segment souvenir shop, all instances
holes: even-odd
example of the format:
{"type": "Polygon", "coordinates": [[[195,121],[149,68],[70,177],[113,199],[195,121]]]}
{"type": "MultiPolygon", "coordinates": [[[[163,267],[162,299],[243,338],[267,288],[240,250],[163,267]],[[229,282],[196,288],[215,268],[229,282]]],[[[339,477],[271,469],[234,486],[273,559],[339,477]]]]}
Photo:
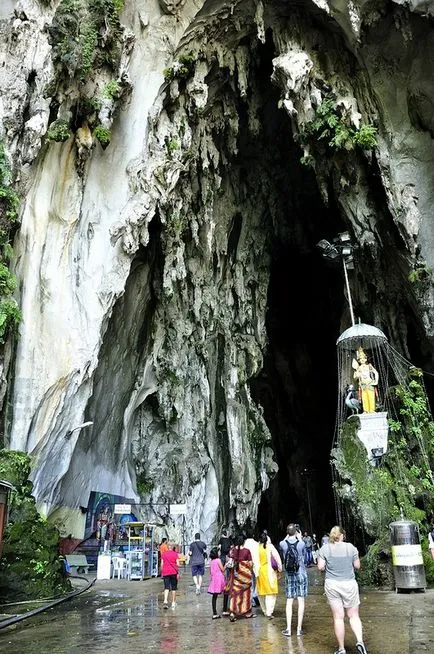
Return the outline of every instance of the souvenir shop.
{"type": "Polygon", "coordinates": [[[97,579],[108,579],[113,578],[133,580],[140,580],[158,576],[158,546],[155,540],[155,524],[139,521],[133,511],[134,507],[133,503],[126,503],[124,498],[102,493],[91,493],[86,521],[86,532],[93,543],[94,548],[97,552],[96,562],[97,579]]]}

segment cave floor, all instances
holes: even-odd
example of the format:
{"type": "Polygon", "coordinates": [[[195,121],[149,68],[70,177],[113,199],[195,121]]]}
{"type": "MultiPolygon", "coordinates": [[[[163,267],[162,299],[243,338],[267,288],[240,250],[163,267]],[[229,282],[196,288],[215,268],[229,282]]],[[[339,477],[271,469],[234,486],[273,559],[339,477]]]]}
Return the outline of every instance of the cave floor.
{"type": "MultiPolygon", "coordinates": [[[[267,620],[257,608],[255,620],[240,620],[232,624],[226,619],[211,621],[211,597],[205,592],[196,597],[188,567],[181,576],[176,609],[162,610],[162,579],[129,582],[125,580],[98,581],[90,590],[71,601],[0,632],[0,651],[6,651],[10,654],[59,654],[145,651],[172,654],[183,652],[210,654],[237,654],[241,652],[265,654],[280,652],[291,654],[331,654],[335,647],[330,611],[323,594],[321,574],[315,569],[309,569],[310,594],[307,598],[303,638],[286,638],[280,633],[285,627],[285,601],[282,583],[273,621],[267,620]]],[[[364,627],[365,641],[370,654],[409,654],[415,652],[433,652],[434,634],[434,590],[408,594],[370,590],[361,592],[361,615],[364,627]]],[[[356,654],[354,637],[347,627],[347,654],[356,654]]]]}

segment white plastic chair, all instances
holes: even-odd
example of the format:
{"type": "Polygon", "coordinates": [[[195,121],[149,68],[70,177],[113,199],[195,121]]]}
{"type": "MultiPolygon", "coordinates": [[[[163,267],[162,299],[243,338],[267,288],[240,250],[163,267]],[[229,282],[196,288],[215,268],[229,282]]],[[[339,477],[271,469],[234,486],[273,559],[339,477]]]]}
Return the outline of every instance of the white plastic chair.
{"type": "Polygon", "coordinates": [[[127,559],[122,557],[112,557],[113,567],[113,577],[114,579],[117,573],[117,579],[126,578],[127,566],[127,559]]]}

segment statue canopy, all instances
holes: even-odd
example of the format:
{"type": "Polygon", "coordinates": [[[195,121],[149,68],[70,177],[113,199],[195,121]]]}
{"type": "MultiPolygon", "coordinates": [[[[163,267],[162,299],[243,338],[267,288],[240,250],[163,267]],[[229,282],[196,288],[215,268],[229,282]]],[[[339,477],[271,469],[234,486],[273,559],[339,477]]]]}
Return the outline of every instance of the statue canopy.
{"type": "Polygon", "coordinates": [[[381,344],[387,343],[387,339],[384,333],[378,328],[374,326],[362,323],[354,325],[343,332],[339,337],[336,344],[339,347],[346,350],[356,350],[360,347],[367,349],[371,349],[381,344]]]}

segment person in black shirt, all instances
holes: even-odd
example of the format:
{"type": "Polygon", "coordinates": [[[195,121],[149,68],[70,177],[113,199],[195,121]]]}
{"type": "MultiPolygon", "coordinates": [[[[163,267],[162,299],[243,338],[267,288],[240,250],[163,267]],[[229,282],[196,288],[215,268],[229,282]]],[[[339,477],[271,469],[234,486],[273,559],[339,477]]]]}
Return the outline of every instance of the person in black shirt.
{"type": "Polygon", "coordinates": [[[227,530],[223,529],[221,533],[221,536],[218,544],[220,553],[220,559],[224,567],[227,558],[229,554],[230,549],[232,545],[232,539],[228,535],[227,530]]]}

